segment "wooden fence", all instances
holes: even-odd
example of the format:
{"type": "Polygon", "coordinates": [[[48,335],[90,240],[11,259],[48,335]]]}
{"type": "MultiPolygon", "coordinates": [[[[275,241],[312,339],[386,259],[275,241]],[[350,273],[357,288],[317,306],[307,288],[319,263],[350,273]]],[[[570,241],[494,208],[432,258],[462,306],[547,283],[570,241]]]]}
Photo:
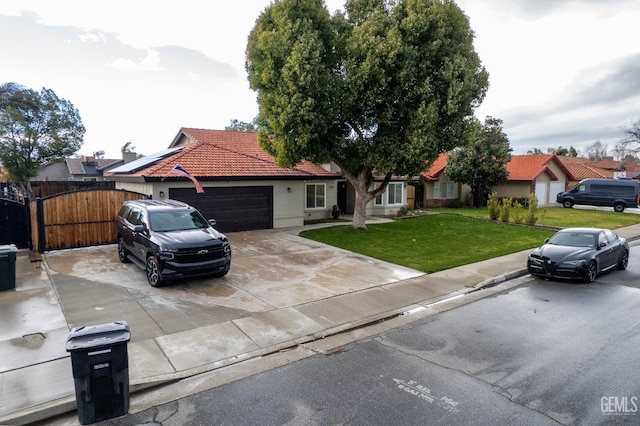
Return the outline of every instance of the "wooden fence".
{"type": "Polygon", "coordinates": [[[43,198],[63,193],[82,190],[101,189],[115,189],[115,182],[111,181],[33,181],[30,183],[31,187],[31,199],[43,198]]]}
{"type": "Polygon", "coordinates": [[[81,247],[114,243],[116,234],[115,219],[117,213],[123,202],[127,200],[148,198],[145,194],[121,190],[95,189],[70,192],[37,199],[31,203],[31,222],[33,250],[41,252],[46,250],[81,247]]]}

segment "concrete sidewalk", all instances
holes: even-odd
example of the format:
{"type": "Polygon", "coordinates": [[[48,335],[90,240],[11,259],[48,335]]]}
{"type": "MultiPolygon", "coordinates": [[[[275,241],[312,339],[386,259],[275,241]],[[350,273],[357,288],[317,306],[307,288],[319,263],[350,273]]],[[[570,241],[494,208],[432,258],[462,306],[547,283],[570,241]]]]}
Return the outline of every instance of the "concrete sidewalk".
{"type": "MultiPolygon", "coordinates": [[[[128,346],[132,413],[185,395],[150,395],[148,389],[213,371],[223,383],[265,368],[245,361],[268,358],[270,354],[289,353],[289,361],[306,355],[295,351],[304,345],[316,353],[335,349],[324,338],[372,324],[370,333],[376,333],[505,289],[501,283],[526,274],[526,260],[529,250],[428,275],[308,241],[296,235],[299,230],[272,230],[264,245],[242,244],[241,239],[256,240],[258,234],[237,233],[232,270],[226,285],[184,284],[157,291],[140,282],[140,275],[125,269],[126,274],[116,274],[114,270],[122,265],[94,264],[87,258],[85,268],[96,271],[94,276],[78,273],[80,260],[67,267],[66,259],[73,257],[73,253],[45,255],[42,262],[30,262],[27,253],[19,252],[16,270],[16,290],[0,292],[0,317],[4,325],[0,334],[0,424],[27,424],[60,416],[56,424],[76,424],[74,384],[69,356],[64,347],[71,327],[124,320],[130,325],[132,339],[128,346]],[[282,255],[297,275],[288,276],[277,266],[278,259],[270,254],[275,236],[285,240],[291,249],[282,255]],[[259,261],[265,275],[261,285],[254,283],[255,275],[239,280],[259,261]],[[310,256],[321,268],[308,277],[310,256]],[[201,292],[214,292],[214,302],[201,292]],[[253,253],[254,247],[261,247],[262,253],[253,253]],[[295,253],[306,253],[297,260],[295,253]]],[[[620,235],[631,240],[640,239],[640,224],[616,230],[620,235]]]]}

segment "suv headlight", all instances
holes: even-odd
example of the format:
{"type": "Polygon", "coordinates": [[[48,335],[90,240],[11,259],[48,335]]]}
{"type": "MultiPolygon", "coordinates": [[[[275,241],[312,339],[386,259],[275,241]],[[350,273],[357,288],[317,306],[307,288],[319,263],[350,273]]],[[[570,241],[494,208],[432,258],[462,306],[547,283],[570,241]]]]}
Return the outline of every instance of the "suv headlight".
{"type": "Polygon", "coordinates": [[[168,248],[164,248],[159,252],[159,257],[164,260],[170,260],[174,259],[175,255],[178,251],[178,249],[168,248]]]}
{"type": "Polygon", "coordinates": [[[231,255],[231,248],[230,244],[225,242],[225,244],[223,246],[223,251],[225,255],[231,255]]]}

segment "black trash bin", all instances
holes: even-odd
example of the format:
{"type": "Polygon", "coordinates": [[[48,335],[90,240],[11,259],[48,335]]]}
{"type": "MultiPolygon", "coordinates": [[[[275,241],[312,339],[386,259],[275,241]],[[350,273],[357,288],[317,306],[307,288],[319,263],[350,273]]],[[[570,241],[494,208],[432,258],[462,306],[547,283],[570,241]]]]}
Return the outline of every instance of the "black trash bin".
{"type": "Polygon", "coordinates": [[[0,245],[0,291],[11,289],[15,289],[16,263],[17,247],[13,244],[8,245],[0,245]]]}
{"type": "Polygon", "coordinates": [[[129,384],[127,344],[131,338],[128,324],[124,320],[111,323],[92,326],[78,327],[72,329],[67,339],[66,350],[70,353],[75,389],[78,417],[81,424],[88,424],[115,417],[121,416],[127,413],[129,409],[129,384]]]}

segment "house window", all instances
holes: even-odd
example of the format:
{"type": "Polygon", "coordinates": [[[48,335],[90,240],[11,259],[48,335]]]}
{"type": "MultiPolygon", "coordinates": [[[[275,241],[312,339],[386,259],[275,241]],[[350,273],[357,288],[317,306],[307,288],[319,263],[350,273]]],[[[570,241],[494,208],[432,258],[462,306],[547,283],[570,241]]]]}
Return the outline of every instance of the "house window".
{"type": "Polygon", "coordinates": [[[445,182],[441,183],[441,198],[446,199],[454,198],[453,197],[453,187],[452,182],[448,181],[450,182],[445,182]]]}
{"type": "Polygon", "coordinates": [[[326,189],[325,191],[326,185],[324,184],[306,184],[306,209],[325,208],[326,189]]]}
{"type": "Polygon", "coordinates": [[[374,201],[374,205],[379,206],[381,206],[383,203],[382,193],[380,193],[375,197],[374,201]]]}
{"type": "Polygon", "coordinates": [[[403,204],[403,183],[389,183],[387,190],[387,201],[388,205],[392,205],[403,204]]]}

